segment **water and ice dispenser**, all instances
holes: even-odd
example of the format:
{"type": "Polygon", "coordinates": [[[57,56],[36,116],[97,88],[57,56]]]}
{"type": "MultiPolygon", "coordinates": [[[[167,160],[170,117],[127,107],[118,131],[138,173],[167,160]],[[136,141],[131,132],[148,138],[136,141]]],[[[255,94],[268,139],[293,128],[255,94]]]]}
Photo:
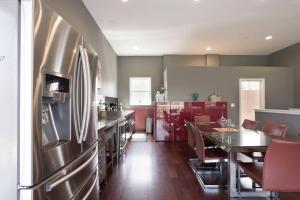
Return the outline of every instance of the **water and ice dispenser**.
{"type": "Polygon", "coordinates": [[[42,121],[42,143],[45,150],[55,147],[64,143],[70,140],[71,135],[71,117],[70,84],[70,79],[60,75],[45,73],[43,77],[43,89],[41,109],[42,121]]]}

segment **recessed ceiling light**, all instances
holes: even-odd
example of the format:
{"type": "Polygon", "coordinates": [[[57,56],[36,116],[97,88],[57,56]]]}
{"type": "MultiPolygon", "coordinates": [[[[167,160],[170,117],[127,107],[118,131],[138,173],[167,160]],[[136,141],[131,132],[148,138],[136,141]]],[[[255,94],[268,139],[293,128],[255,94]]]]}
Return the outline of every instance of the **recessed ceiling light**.
{"type": "Polygon", "coordinates": [[[120,0],[123,2],[128,2],[128,0],[120,0]]]}
{"type": "Polygon", "coordinates": [[[199,0],[194,0],[194,2],[199,2],[199,0]]]}
{"type": "Polygon", "coordinates": [[[270,40],[274,37],[270,36],[265,37],[265,40],[270,40]]]}
{"type": "Polygon", "coordinates": [[[210,47],[207,47],[206,50],[209,51],[213,48],[210,47]]]}

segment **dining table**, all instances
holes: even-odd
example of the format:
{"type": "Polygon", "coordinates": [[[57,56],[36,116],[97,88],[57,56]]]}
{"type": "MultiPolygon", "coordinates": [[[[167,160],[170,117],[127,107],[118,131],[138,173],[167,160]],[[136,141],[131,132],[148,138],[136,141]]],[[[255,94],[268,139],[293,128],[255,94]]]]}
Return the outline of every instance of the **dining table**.
{"type": "MultiPolygon", "coordinates": [[[[236,176],[237,171],[238,163],[237,157],[238,153],[261,152],[266,152],[267,148],[269,145],[272,139],[278,139],[278,138],[270,136],[261,131],[255,131],[241,128],[243,129],[235,131],[229,132],[231,131],[219,131],[205,132],[203,133],[204,137],[211,141],[217,146],[218,146],[228,153],[227,170],[227,191],[230,197],[234,198],[235,197],[239,198],[240,197],[272,197],[273,193],[266,191],[260,190],[262,191],[243,191],[239,192],[237,188],[237,174],[236,176]]],[[[289,138],[286,139],[289,140],[289,138]]]]}

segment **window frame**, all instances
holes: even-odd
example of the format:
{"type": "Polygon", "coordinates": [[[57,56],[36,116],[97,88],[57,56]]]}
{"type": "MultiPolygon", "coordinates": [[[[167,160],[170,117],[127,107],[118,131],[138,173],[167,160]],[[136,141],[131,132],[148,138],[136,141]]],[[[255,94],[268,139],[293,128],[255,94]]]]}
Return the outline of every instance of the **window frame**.
{"type": "Polygon", "coordinates": [[[129,105],[132,106],[148,106],[152,105],[152,77],[148,76],[143,77],[135,76],[130,76],[129,79],[129,105]],[[132,104],[132,99],[131,101],[132,95],[131,96],[132,92],[134,93],[135,92],[148,92],[150,97],[149,102],[149,104],[132,104]],[[132,79],[148,79],[150,83],[150,90],[133,91],[131,86],[132,83],[132,79]]]}

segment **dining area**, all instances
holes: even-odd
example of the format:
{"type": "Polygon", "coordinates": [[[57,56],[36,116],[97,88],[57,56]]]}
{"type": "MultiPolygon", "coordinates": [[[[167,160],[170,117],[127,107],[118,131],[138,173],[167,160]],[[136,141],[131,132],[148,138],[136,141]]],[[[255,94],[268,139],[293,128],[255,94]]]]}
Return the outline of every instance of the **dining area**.
{"type": "Polygon", "coordinates": [[[246,198],[250,197],[277,198],[278,193],[295,193],[300,192],[300,174],[299,170],[300,162],[300,136],[291,138],[286,134],[289,126],[280,124],[268,122],[261,124],[257,121],[253,120],[245,119],[239,129],[224,124],[214,122],[212,123],[207,119],[208,117],[203,116],[192,121],[186,121],[186,125],[188,133],[188,145],[195,152],[195,157],[188,160],[188,163],[199,184],[203,190],[219,189],[224,189],[230,198],[246,198]]]}

